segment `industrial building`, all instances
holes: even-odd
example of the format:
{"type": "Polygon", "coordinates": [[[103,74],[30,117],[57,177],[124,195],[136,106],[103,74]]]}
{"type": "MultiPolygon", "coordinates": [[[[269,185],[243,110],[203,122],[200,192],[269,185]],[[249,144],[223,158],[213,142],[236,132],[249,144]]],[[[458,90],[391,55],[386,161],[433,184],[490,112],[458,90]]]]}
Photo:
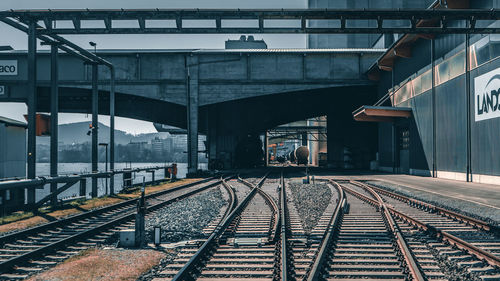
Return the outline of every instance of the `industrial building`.
{"type": "MultiPolygon", "coordinates": [[[[26,175],[26,132],[27,124],[16,120],[0,116],[0,179],[7,178],[24,178],[26,175]]],[[[12,209],[17,208],[25,203],[24,189],[20,189],[12,188],[13,189],[1,190],[0,193],[0,213],[8,212],[12,209]]]]}
{"type": "MultiPolygon", "coordinates": [[[[368,71],[368,76],[378,81],[378,96],[390,100],[390,105],[410,112],[409,118],[392,118],[379,124],[378,134],[379,138],[378,158],[380,171],[403,173],[486,183],[500,183],[500,162],[494,153],[500,149],[500,126],[498,96],[500,65],[497,59],[500,54],[499,43],[500,37],[496,34],[486,35],[447,34],[432,36],[405,35],[398,38],[368,71]]],[[[448,5],[457,8],[487,9],[498,7],[498,1],[448,1],[448,5]]],[[[496,26],[498,22],[485,22],[480,23],[484,26],[496,26]]],[[[354,114],[362,120],[364,108],[354,114]]],[[[458,27],[464,23],[454,21],[453,26],[458,27]]],[[[433,7],[440,8],[437,1],[433,7]]],[[[383,105],[389,105],[388,100],[383,105]]]]}
{"type": "MultiPolygon", "coordinates": [[[[349,19],[338,26],[331,20],[320,20],[298,11],[283,11],[288,19],[301,19],[300,26],[280,28],[279,33],[306,33],[308,49],[267,49],[264,41],[247,36],[227,41],[227,50],[100,50],[100,56],[113,71],[84,63],[68,54],[60,54],[57,58],[66,70],[58,75],[60,112],[74,112],[100,114],[110,114],[150,121],[185,129],[189,172],[197,172],[199,152],[206,152],[209,162],[218,162],[222,168],[240,167],[237,159],[254,155],[239,155],[248,145],[255,146],[262,141],[258,138],[266,131],[287,123],[323,116],[328,120],[326,127],[327,147],[313,149],[327,154],[326,165],[331,168],[378,169],[385,171],[483,181],[498,173],[498,163],[489,164],[477,159],[485,158],[482,134],[465,112],[472,112],[474,99],[467,99],[465,89],[474,89],[476,72],[495,63],[494,35],[482,36],[463,24],[490,25],[484,20],[471,20],[465,12],[460,21],[446,20],[437,12],[448,9],[489,8],[498,6],[497,2],[489,1],[367,1],[311,1],[308,8],[367,9],[384,8],[388,10],[377,16],[375,10],[365,15],[372,20],[349,19]],[[352,112],[363,105],[387,106],[388,118],[377,118],[392,122],[380,124],[354,121],[352,112]],[[397,20],[392,20],[394,8],[419,9],[424,16],[429,8],[434,18],[414,20],[407,14],[397,20]],[[464,91],[460,99],[448,97],[440,91],[464,91]],[[307,31],[323,26],[328,28],[321,34],[307,31]],[[448,31],[444,25],[463,28],[458,31],[448,31]],[[206,135],[206,143],[199,141],[198,134],[206,135]],[[429,68],[433,82],[428,86],[429,68]],[[467,39],[471,47],[466,49],[464,45],[467,39]],[[107,94],[116,96],[113,103],[107,94]],[[426,32],[421,27],[435,28],[426,32]],[[426,102],[429,90],[432,97],[426,102]],[[472,71],[459,70],[462,66],[472,71]]],[[[45,71],[38,74],[36,87],[21,81],[31,81],[28,74],[29,52],[14,51],[0,54],[2,61],[16,61],[20,72],[1,79],[7,94],[0,96],[1,101],[26,101],[29,95],[37,95],[37,112],[50,112],[51,78],[45,71]]],[[[160,32],[154,29],[115,29],[108,24],[106,30],[89,28],[60,28],[39,31],[43,33],[73,34],[84,33],[98,34],[160,32]]],[[[48,69],[51,64],[48,53],[38,52],[37,68],[48,69]]],[[[244,34],[277,32],[265,26],[262,19],[258,27],[246,28],[244,34]]],[[[36,16],[45,21],[63,19],[67,14],[42,12],[36,16]]],[[[126,11],[119,19],[144,19],[135,11],[126,11]]],[[[495,111],[496,95],[488,95],[483,103],[495,111]]],[[[494,142],[494,129],[484,128],[490,142],[494,142]]],[[[202,29],[186,30],[179,24],[175,32],[198,32],[202,29]]],[[[319,155],[313,153],[310,162],[319,163],[319,155]]],[[[222,27],[202,32],[227,32],[222,27]]],[[[73,12],[83,21],[90,15],[73,12]]],[[[224,11],[223,17],[236,17],[232,12],[224,11]]],[[[97,140],[95,136],[91,144],[95,151],[97,140]]],[[[355,112],[366,115],[367,111],[363,109],[355,112]]],[[[497,119],[480,120],[485,124],[497,119]]],[[[487,106],[481,106],[481,112],[488,110],[487,106]]],[[[259,17],[251,13],[244,17],[259,17]]],[[[93,164],[98,160],[94,152],[93,164]]],[[[174,32],[167,28],[161,32],[174,32]]],[[[189,18],[201,17],[198,13],[189,18]]],[[[88,56],[93,55],[79,49],[88,56]]]]}

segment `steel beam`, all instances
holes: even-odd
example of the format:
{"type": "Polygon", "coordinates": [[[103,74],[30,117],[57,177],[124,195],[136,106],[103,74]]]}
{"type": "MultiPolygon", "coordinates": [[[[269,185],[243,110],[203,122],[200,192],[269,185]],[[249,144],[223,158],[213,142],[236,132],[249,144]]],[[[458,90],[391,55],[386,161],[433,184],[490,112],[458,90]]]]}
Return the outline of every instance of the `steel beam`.
{"type": "Polygon", "coordinates": [[[476,26],[477,20],[500,20],[500,11],[495,9],[389,9],[339,9],[333,10],[325,9],[265,10],[223,10],[202,10],[198,9],[184,10],[145,9],[141,10],[87,10],[24,10],[0,12],[0,18],[5,17],[20,18],[23,22],[33,18],[38,21],[51,22],[61,20],[73,21],[74,25],[72,28],[44,28],[39,31],[43,34],[126,34],[207,33],[307,33],[311,34],[330,33],[411,33],[415,34],[424,33],[440,34],[457,33],[500,33],[500,28],[485,28],[476,26]],[[315,28],[307,27],[307,22],[312,20],[334,20],[340,23],[337,27],[321,28],[315,28]],[[230,28],[224,27],[224,20],[253,20],[257,23],[255,27],[236,27],[230,28]],[[296,26],[280,28],[266,28],[266,20],[297,20],[296,26]],[[187,28],[183,26],[183,20],[210,20],[214,23],[212,27],[187,28]],[[152,28],[147,26],[147,20],[170,20],[176,23],[176,27],[166,28],[158,27],[152,28]],[[113,28],[112,20],[135,20],[139,23],[137,28],[113,28]],[[106,28],[81,28],[81,20],[99,20],[105,23],[106,28]],[[349,27],[346,21],[370,20],[377,23],[371,27],[349,27]],[[408,20],[408,27],[384,27],[383,23],[388,20],[408,20]],[[437,22],[436,27],[420,26],[416,23],[422,20],[437,22]],[[467,21],[466,27],[449,27],[450,21],[467,21]]]}
{"type": "Polygon", "coordinates": [[[451,20],[460,19],[491,20],[498,19],[500,10],[496,9],[112,9],[102,10],[81,9],[67,10],[58,9],[38,10],[13,10],[0,12],[1,17],[30,18],[38,20],[71,20],[76,19],[80,21],[85,20],[175,20],[198,20],[219,19],[223,20],[256,19],[306,19],[327,20],[331,19],[344,20],[404,20],[441,19],[445,17],[451,20]]]}
{"type": "MultiPolygon", "coordinates": [[[[20,23],[8,18],[4,18],[0,17],[0,21],[1,21],[17,29],[26,33],[28,33],[30,29],[20,23]]],[[[83,55],[68,47],[63,45],[59,45],[59,48],[67,53],[75,56],[85,61],[89,62],[93,61],[91,59],[83,55]]],[[[46,35],[41,35],[37,33],[36,37],[44,42],[46,42],[50,44],[53,43],[57,43],[55,40],[46,35]]]]}
{"type": "MultiPolygon", "coordinates": [[[[27,178],[32,179],[36,177],[36,118],[37,96],[37,88],[36,57],[37,44],[36,37],[36,22],[32,21],[29,25],[28,30],[28,98],[27,102],[28,114],[28,135],[27,178]]],[[[27,194],[27,201],[29,205],[34,204],[36,200],[35,195],[35,188],[29,188],[27,194]]]]}
{"type": "MultiPolygon", "coordinates": [[[[115,69],[111,65],[110,70],[110,76],[111,74],[110,81],[110,137],[109,141],[110,151],[110,171],[112,172],[114,171],[115,157],[115,69]]],[[[110,176],[110,195],[114,194],[114,176],[110,176]]]]}
{"type": "MultiPolygon", "coordinates": [[[[92,173],[98,172],[98,64],[94,63],[91,64],[92,68],[92,123],[91,134],[92,138],[91,145],[91,153],[92,169],[92,173]]],[[[98,196],[97,189],[97,178],[93,177],[92,180],[92,187],[91,194],[92,198],[93,198],[98,196]]]]}
{"type": "MultiPolygon", "coordinates": [[[[59,106],[58,89],[58,47],[56,44],[52,44],[51,48],[51,112],[50,127],[51,125],[50,148],[50,176],[55,178],[58,174],[58,110],[59,106]]],[[[50,188],[51,194],[55,194],[51,198],[51,204],[54,205],[57,203],[57,196],[56,192],[57,188],[57,183],[53,183],[50,188]]]]}
{"type": "Polygon", "coordinates": [[[394,27],[378,28],[374,27],[360,28],[348,28],[350,27],[338,28],[333,27],[327,28],[303,28],[298,27],[280,28],[260,28],[256,27],[254,28],[162,28],[147,28],[143,29],[137,28],[114,28],[110,29],[94,28],[77,29],[65,28],[49,30],[44,29],[40,31],[43,34],[80,35],[105,34],[242,34],[249,33],[260,34],[264,33],[273,34],[381,34],[388,33],[411,34],[500,34],[500,28],[468,28],[420,27],[415,29],[408,27],[394,27]]]}

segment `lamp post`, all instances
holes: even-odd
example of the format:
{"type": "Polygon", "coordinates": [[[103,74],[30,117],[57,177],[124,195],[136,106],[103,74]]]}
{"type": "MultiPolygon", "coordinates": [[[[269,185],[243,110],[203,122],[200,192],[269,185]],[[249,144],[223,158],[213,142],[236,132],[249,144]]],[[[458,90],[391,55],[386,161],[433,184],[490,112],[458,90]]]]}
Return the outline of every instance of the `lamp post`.
{"type": "Polygon", "coordinates": [[[94,54],[96,54],[96,49],[97,43],[96,43],[92,41],[90,41],[89,44],[90,46],[94,47],[94,54]]]}
{"type": "MultiPolygon", "coordinates": [[[[104,146],[105,148],[105,172],[109,171],[108,170],[108,143],[99,143],[99,146],[104,146]]],[[[108,180],[106,176],[105,181],[105,186],[106,196],[108,193],[108,180]]]]}

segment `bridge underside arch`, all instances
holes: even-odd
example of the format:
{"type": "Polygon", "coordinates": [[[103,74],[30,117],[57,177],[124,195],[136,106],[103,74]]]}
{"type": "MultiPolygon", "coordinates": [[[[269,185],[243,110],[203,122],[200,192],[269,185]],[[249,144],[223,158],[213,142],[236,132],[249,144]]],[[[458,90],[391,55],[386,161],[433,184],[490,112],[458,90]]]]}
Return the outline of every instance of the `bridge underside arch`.
{"type": "Polygon", "coordinates": [[[244,141],[250,135],[258,135],[279,125],[314,117],[327,115],[328,119],[327,131],[328,141],[328,160],[331,167],[345,167],[344,160],[346,154],[352,154],[352,165],[356,168],[368,168],[370,160],[374,160],[378,141],[376,124],[360,123],[353,120],[351,112],[364,104],[376,101],[375,94],[376,90],[375,86],[345,86],[268,95],[238,100],[200,107],[200,131],[208,136],[208,142],[209,160],[215,160],[223,162],[225,166],[234,166],[235,157],[234,152],[239,142],[244,141]]]}
{"type": "MultiPolygon", "coordinates": [[[[370,160],[374,159],[377,146],[377,132],[375,124],[357,123],[352,119],[351,112],[360,106],[371,101],[375,102],[375,86],[366,85],[334,87],[265,95],[202,106],[199,109],[199,132],[206,135],[208,140],[206,149],[210,160],[222,161],[225,167],[235,167],[235,153],[238,143],[252,135],[256,136],[279,125],[314,117],[328,115],[327,131],[328,141],[328,159],[331,166],[344,168],[343,164],[346,148],[353,157],[354,167],[367,168],[370,160]]],[[[131,94],[116,93],[116,116],[124,117],[165,124],[181,128],[187,128],[187,118],[186,107],[178,104],[131,94]]],[[[75,113],[91,113],[91,90],[83,88],[59,87],[60,112],[75,113]]],[[[50,87],[38,87],[38,112],[50,112],[50,87]]],[[[109,115],[109,91],[99,91],[99,114],[109,115]]],[[[202,146],[198,150],[205,150],[202,146]]]]}
{"type": "MultiPolygon", "coordinates": [[[[166,124],[182,128],[186,127],[186,107],[173,103],[131,94],[120,93],[116,93],[115,98],[116,102],[115,107],[115,114],[116,116],[166,124]]],[[[92,102],[92,94],[91,89],[66,87],[59,87],[59,112],[72,113],[80,113],[91,114],[92,102]]],[[[50,112],[50,88],[46,87],[38,87],[38,100],[37,111],[42,112],[50,112]]],[[[99,114],[105,115],[109,115],[109,91],[99,91],[99,114]]]]}

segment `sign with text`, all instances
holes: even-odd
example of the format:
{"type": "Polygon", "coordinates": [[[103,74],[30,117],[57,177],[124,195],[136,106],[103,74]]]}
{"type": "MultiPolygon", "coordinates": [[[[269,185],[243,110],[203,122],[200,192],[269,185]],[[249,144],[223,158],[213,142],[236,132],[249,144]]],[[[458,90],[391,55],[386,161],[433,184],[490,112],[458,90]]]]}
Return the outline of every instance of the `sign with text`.
{"type": "Polygon", "coordinates": [[[5,86],[0,86],[0,96],[7,94],[6,93],[5,86]]]}
{"type": "Polygon", "coordinates": [[[474,85],[475,83],[474,94],[475,122],[485,120],[500,117],[500,104],[499,100],[500,96],[500,67],[494,70],[474,78],[474,85]]]}
{"type": "Polygon", "coordinates": [[[18,70],[18,61],[16,60],[0,60],[0,76],[4,76],[11,75],[9,76],[16,75],[18,74],[17,68],[18,70]]]}

